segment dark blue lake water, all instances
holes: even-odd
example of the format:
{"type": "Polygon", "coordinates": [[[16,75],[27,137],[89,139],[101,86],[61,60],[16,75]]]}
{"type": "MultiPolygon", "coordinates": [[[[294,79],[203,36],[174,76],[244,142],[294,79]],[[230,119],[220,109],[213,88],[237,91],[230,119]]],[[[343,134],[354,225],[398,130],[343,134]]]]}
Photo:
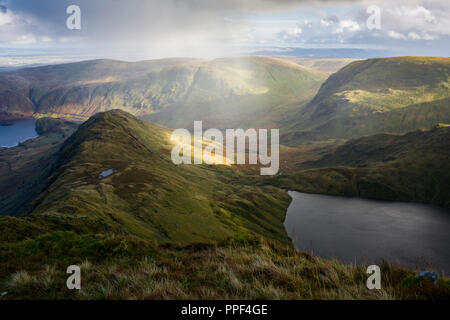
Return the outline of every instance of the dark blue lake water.
{"type": "Polygon", "coordinates": [[[18,143],[23,142],[29,139],[37,137],[38,135],[35,130],[35,124],[36,120],[32,119],[27,119],[25,120],[20,120],[12,122],[12,125],[8,126],[4,126],[0,125],[0,147],[12,147],[18,145],[18,143]]]}
{"type": "Polygon", "coordinates": [[[293,200],[288,210],[285,222],[286,229],[296,248],[302,251],[308,252],[312,250],[314,254],[326,258],[335,258],[350,263],[380,263],[382,259],[407,267],[422,270],[432,270],[450,275],[450,211],[435,206],[412,203],[390,202],[362,199],[307,194],[295,192],[289,192],[293,200]]]}

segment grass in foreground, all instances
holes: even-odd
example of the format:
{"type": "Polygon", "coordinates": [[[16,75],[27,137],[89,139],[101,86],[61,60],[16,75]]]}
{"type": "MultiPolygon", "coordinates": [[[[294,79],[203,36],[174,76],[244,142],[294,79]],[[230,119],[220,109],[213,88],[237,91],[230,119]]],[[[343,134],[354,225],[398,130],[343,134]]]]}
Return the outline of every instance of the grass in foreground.
{"type": "Polygon", "coordinates": [[[347,265],[335,260],[324,260],[260,238],[245,242],[228,241],[218,244],[194,243],[181,245],[173,244],[160,244],[128,237],[79,235],[69,232],[59,232],[42,236],[32,240],[0,244],[0,294],[4,292],[3,299],[448,299],[450,295],[450,280],[440,278],[438,286],[414,277],[414,272],[384,264],[382,266],[382,289],[370,291],[366,287],[366,268],[353,265],[347,265]],[[82,287],[80,291],[69,291],[66,287],[66,267],[75,263],[81,267],[82,287]]]}

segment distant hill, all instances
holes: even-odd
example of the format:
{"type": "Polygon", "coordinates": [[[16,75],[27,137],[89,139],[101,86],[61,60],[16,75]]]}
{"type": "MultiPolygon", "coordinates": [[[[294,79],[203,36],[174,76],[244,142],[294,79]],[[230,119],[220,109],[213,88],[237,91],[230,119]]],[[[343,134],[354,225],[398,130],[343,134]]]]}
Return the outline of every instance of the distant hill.
{"type": "Polygon", "coordinates": [[[86,119],[96,113],[114,109],[122,109],[136,116],[145,117],[155,122],[172,127],[191,127],[194,120],[203,120],[209,127],[257,127],[258,125],[275,126],[280,119],[296,111],[298,107],[313,98],[320,86],[327,78],[326,74],[301,67],[295,63],[275,58],[257,57],[245,57],[212,60],[186,59],[171,59],[155,60],[131,63],[111,60],[99,60],[24,69],[0,74],[0,119],[8,119],[28,117],[39,115],[86,119]]]}
{"type": "Polygon", "coordinates": [[[416,57],[399,57],[367,60],[354,62],[332,75],[322,86],[315,98],[290,119],[284,123],[289,129],[284,137],[284,141],[294,144],[309,140],[318,140],[334,138],[345,139],[382,132],[403,133],[422,128],[428,128],[437,122],[450,122],[450,106],[449,102],[450,94],[450,58],[416,57]]]}
{"type": "Polygon", "coordinates": [[[424,131],[420,130],[403,135],[379,134],[352,140],[339,147],[333,152],[323,157],[319,160],[303,163],[303,168],[296,173],[274,178],[275,184],[293,190],[314,193],[363,197],[380,199],[431,203],[450,208],[450,195],[448,188],[450,184],[450,126],[440,125],[432,129],[424,131]]]}
{"type": "Polygon", "coordinates": [[[336,72],[351,63],[359,59],[343,58],[323,58],[319,59],[305,58],[297,58],[287,57],[285,58],[302,66],[316,70],[322,72],[331,74],[336,72]]]}
{"type": "Polygon", "coordinates": [[[375,58],[388,56],[392,56],[393,52],[386,50],[363,49],[357,48],[301,48],[297,47],[279,48],[272,48],[268,47],[253,53],[256,55],[271,56],[280,56],[280,55],[300,58],[317,59],[343,58],[360,59],[375,58]]]}

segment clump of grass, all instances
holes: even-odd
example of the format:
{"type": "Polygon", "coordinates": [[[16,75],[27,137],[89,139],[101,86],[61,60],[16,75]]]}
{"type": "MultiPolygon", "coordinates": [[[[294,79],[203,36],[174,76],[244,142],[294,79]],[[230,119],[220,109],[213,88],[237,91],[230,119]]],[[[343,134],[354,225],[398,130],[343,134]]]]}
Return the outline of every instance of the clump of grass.
{"type": "Polygon", "coordinates": [[[367,277],[364,266],[345,264],[337,260],[326,260],[303,253],[278,243],[260,238],[251,242],[231,241],[215,244],[159,245],[129,237],[114,237],[63,235],[57,236],[47,236],[47,240],[54,239],[49,243],[40,238],[4,246],[0,263],[0,292],[8,291],[4,299],[384,299],[448,299],[450,295],[450,283],[448,279],[440,279],[438,286],[417,282],[414,272],[384,263],[382,267],[382,290],[368,290],[366,286],[367,277]],[[65,238],[69,247],[77,244],[77,250],[56,251],[60,257],[52,264],[39,266],[39,260],[48,262],[48,257],[42,256],[38,248],[31,246],[30,242],[46,243],[48,247],[57,246],[61,238],[65,238]],[[79,292],[66,289],[67,266],[56,261],[81,265],[82,288],[79,292]],[[20,247],[33,248],[28,255],[16,255],[8,247],[21,251],[20,247]],[[78,255],[89,251],[102,252],[100,259],[98,254],[82,258],[78,255]],[[10,272],[6,264],[20,266],[17,270],[10,272]]]}

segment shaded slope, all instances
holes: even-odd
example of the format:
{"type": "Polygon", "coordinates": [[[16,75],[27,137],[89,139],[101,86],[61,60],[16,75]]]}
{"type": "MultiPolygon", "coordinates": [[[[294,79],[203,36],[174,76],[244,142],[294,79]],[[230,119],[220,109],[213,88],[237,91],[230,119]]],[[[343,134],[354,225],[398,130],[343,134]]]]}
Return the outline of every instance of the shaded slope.
{"type": "Polygon", "coordinates": [[[73,133],[76,129],[77,125],[73,123],[44,118],[36,120],[36,129],[40,135],[38,138],[31,139],[24,142],[13,148],[0,148],[0,215],[13,215],[13,216],[26,214],[30,209],[30,203],[40,192],[45,186],[45,181],[47,176],[52,170],[52,166],[55,160],[54,154],[58,151],[63,141],[73,133]]]}
{"type": "Polygon", "coordinates": [[[431,203],[450,208],[450,194],[448,188],[450,184],[450,127],[442,126],[426,131],[417,131],[402,135],[380,134],[349,141],[334,152],[317,161],[306,162],[302,165],[312,169],[304,169],[294,174],[274,178],[274,184],[288,188],[304,192],[363,197],[379,199],[409,201],[431,203]]]}
{"type": "Polygon", "coordinates": [[[402,57],[398,58],[385,58],[354,62],[332,75],[322,86],[318,94],[304,109],[300,110],[290,124],[290,128],[284,139],[292,144],[312,139],[317,140],[333,138],[345,139],[382,132],[404,133],[409,131],[428,127],[438,122],[450,122],[449,88],[450,66],[450,58],[414,57],[402,57]]]}

